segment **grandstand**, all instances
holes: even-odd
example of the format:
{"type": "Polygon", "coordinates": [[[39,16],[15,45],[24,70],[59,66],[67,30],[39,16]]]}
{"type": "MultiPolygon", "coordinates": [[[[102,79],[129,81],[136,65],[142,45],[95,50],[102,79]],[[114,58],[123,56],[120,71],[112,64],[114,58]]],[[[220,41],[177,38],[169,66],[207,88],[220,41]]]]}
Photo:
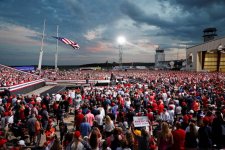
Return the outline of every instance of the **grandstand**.
{"type": "MultiPolygon", "coordinates": [[[[75,87],[73,88],[84,86],[90,86],[90,84],[94,85],[98,84],[103,85],[108,85],[110,82],[110,80],[103,78],[105,77],[99,76],[94,77],[91,79],[86,79],[86,75],[84,76],[79,76],[78,72],[76,71],[70,71],[54,72],[56,71],[50,69],[48,70],[43,71],[43,73],[37,76],[33,70],[34,74],[27,72],[23,71],[20,69],[14,68],[0,64],[0,95],[5,95],[5,93],[9,93],[6,95],[15,94],[26,94],[36,90],[42,88],[41,91],[42,95],[48,93],[56,93],[66,89],[68,87],[75,87]],[[50,88],[43,88],[47,85],[51,85],[50,88]],[[58,77],[63,76],[63,79],[58,77]]],[[[88,75],[90,73],[87,71],[94,71],[100,69],[97,67],[91,67],[89,68],[81,68],[80,72],[81,71],[86,71],[88,75]]]]}
{"type": "Polygon", "coordinates": [[[3,65],[0,64],[0,93],[4,93],[4,91],[8,91],[8,92],[16,94],[19,93],[26,93],[32,91],[45,85],[45,80],[40,78],[40,76],[26,72],[19,70],[3,65]]]}

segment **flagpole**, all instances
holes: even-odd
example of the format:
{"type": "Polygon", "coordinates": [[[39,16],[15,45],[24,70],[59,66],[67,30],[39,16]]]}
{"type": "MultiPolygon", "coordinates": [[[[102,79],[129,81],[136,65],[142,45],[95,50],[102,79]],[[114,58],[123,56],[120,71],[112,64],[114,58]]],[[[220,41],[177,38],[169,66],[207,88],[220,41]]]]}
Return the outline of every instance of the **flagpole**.
{"type": "Polygon", "coordinates": [[[44,41],[45,27],[45,21],[47,20],[44,20],[43,30],[42,39],[40,53],[39,58],[38,69],[40,72],[41,73],[42,60],[43,52],[44,41]]]}
{"type": "MultiPolygon", "coordinates": [[[[58,56],[58,39],[55,41],[57,41],[56,45],[57,43],[56,48],[55,61],[55,71],[57,71],[58,67],[57,68],[58,56]]],[[[59,26],[57,24],[57,38],[58,36],[58,30],[59,26]]]]}

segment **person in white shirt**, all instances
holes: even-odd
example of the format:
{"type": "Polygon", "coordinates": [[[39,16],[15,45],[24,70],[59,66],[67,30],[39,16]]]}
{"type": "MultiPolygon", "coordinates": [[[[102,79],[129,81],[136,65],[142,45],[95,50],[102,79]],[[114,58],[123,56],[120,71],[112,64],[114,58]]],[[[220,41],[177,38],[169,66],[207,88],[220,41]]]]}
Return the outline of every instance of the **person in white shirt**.
{"type": "Polygon", "coordinates": [[[168,106],[167,100],[168,96],[165,90],[162,94],[163,101],[165,106],[168,106]]]}
{"type": "Polygon", "coordinates": [[[170,118],[170,116],[166,108],[164,108],[164,110],[160,115],[160,119],[163,121],[169,122],[170,118]]]}
{"type": "Polygon", "coordinates": [[[103,118],[105,117],[102,116],[100,111],[98,109],[97,115],[95,117],[95,121],[97,122],[100,129],[102,132],[103,126],[103,118]]]}
{"type": "Polygon", "coordinates": [[[58,92],[55,96],[56,101],[60,101],[61,100],[61,96],[58,92]]]}
{"type": "Polygon", "coordinates": [[[125,100],[125,106],[127,109],[131,109],[130,108],[131,103],[130,98],[126,97],[125,100]]]}
{"type": "Polygon", "coordinates": [[[36,100],[37,104],[40,104],[42,100],[43,99],[39,96],[41,95],[37,95],[36,100]]]}
{"type": "Polygon", "coordinates": [[[76,90],[70,90],[69,93],[69,97],[71,97],[74,101],[75,98],[75,94],[76,96],[75,91],[76,90]]]}
{"type": "MultiPolygon", "coordinates": [[[[2,115],[5,111],[5,107],[4,109],[3,105],[0,104],[0,119],[2,115]]],[[[4,116],[4,115],[3,114],[3,116],[4,116]]]]}
{"type": "Polygon", "coordinates": [[[98,111],[99,109],[100,113],[103,117],[104,119],[105,115],[105,109],[104,108],[100,106],[99,108],[98,106],[98,111]]]}
{"type": "Polygon", "coordinates": [[[174,120],[174,115],[175,117],[174,110],[173,106],[169,106],[168,115],[169,113],[169,119],[170,117],[169,122],[171,124],[173,124],[174,120]]]}
{"type": "Polygon", "coordinates": [[[18,97],[14,97],[12,100],[12,105],[14,106],[16,104],[17,98],[18,97]]]}
{"type": "MultiPolygon", "coordinates": [[[[196,124],[196,120],[191,119],[190,123],[191,121],[194,125],[195,123],[196,132],[198,132],[198,131],[200,127],[199,128],[196,124]]],[[[190,126],[189,124],[185,131],[186,133],[189,132],[190,132],[190,126]]]]}
{"type": "Polygon", "coordinates": [[[176,116],[179,115],[181,115],[182,111],[182,108],[179,104],[177,107],[176,105],[175,112],[176,116]]]}
{"type": "Polygon", "coordinates": [[[165,102],[164,100],[164,105],[168,107],[169,107],[169,102],[170,104],[171,98],[169,96],[166,100],[165,102]]]}
{"type": "Polygon", "coordinates": [[[75,100],[75,108],[77,111],[80,107],[82,102],[81,98],[77,97],[75,100]]]}
{"type": "Polygon", "coordinates": [[[113,122],[109,116],[106,116],[105,120],[105,124],[104,129],[106,136],[107,137],[111,135],[113,130],[114,130],[115,127],[113,122]]]}
{"type": "Polygon", "coordinates": [[[79,131],[75,131],[74,136],[74,141],[71,146],[71,150],[81,150],[85,149],[84,145],[82,144],[80,136],[81,136],[81,135],[79,131]]]}

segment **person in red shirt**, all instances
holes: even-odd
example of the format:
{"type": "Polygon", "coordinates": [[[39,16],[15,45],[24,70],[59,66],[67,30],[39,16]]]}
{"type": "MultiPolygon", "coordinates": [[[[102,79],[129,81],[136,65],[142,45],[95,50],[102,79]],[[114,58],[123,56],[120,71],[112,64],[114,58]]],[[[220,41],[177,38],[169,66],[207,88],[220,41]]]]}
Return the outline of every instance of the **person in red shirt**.
{"type": "Polygon", "coordinates": [[[53,108],[54,116],[57,116],[57,112],[59,107],[59,101],[55,101],[53,104],[53,108]]]}
{"type": "Polygon", "coordinates": [[[149,99],[150,97],[150,101],[151,101],[155,100],[155,96],[151,93],[149,99]]]}
{"type": "Polygon", "coordinates": [[[78,130],[79,132],[80,124],[83,122],[84,116],[82,113],[82,110],[78,110],[77,113],[77,115],[75,115],[74,122],[74,128],[75,126],[77,131],[78,130]]]}
{"type": "Polygon", "coordinates": [[[7,150],[7,145],[6,147],[7,139],[3,138],[0,138],[0,149],[3,150],[7,150]]]}
{"type": "Polygon", "coordinates": [[[161,114],[163,112],[164,108],[163,102],[160,100],[159,102],[160,104],[158,106],[158,114],[161,114]]]}
{"type": "Polygon", "coordinates": [[[71,97],[68,97],[67,100],[69,104],[68,107],[69,107],[68,110],[69,108],[69,113],[71,113],[72,109],[70,106],[72,105],[73,101],[71,97]]]}
{"type": "Polygon", "coordinates": [[[154,121],[154,117],[153,113],[151,109],[148,109],[147,118],[148,116],[148,118],[151,122],[154,121]]]}
{"type": "Polygon", "coordinates": [[[156,102],[154,101],[153,100],[152,106],[152,110],[155,114],[157,112],[158,108],[158,106],[156,102]]]}
{"type": "Polygon", "coordinates": [[[202,100],[204,108],[206,108],[208,104],[208,100],[207,96],[203,95],[202,98],[202,100]]]}
{"type": "Polygon", "coordinates": [[[25,108],[24,104],[21,104],[19,111],[19,115],[21,120],[25,120],[25,116],[24,112],[25,108]]]}
{"type": "Polygon", "coordinates": [[[192,108],[196,114],[198,110],[199,110],[200,106],[199,102],[197,101],[199,100],[195,100],[192,105],[192,108]]]}
{"type": "Polygon", "coordinates": [[[185,130],[181,129],[181,124],[180,122],[176,122],[176,130],[172,131],[173,139],[174,139],[174,143],[172,147],[173,150],[185,150],[185,144],[184,146],[185,142],[185,137],[186,133],[185,130]]]}

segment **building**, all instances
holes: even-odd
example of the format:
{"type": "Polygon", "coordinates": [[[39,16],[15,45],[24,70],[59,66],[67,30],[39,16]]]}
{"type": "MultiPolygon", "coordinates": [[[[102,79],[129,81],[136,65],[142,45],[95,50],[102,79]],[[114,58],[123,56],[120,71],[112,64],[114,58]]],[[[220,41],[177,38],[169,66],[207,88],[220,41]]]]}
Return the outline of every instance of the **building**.
{"type": "Polygon", "coordinates": [[[163,49],[156,49],[155,60],[155,68],[161,68],[162,66],[161,62],[164,62],[165,60],[165,54],[163,49]]]}
{"type": "Polygon", "coordinates": [[[198,71],[221,72],[225,72],[225,37],[215,39],[215,36],[217,36],[215,28],[208,28],[203,31],[204,33],[203,37],[204,39],[204,43],[187,48],[186,53],[186,70],[193,71],[198,71]]]}

